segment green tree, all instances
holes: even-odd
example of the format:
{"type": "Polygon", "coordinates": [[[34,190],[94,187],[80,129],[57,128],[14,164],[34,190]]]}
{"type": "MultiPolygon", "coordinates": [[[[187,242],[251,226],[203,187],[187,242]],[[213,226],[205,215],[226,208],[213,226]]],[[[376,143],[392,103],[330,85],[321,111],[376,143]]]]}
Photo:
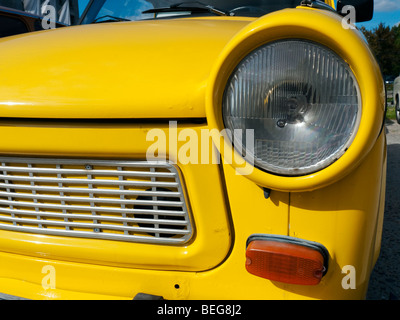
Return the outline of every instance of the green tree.
{"type": "Polygon", "coordinates": [[[375,55],[380,66],[383,74],[386,76],[393,75],[397,76],[400,72],[400,26],[395,26],[391,28],[383,23],[380,23],[379,26],[371,30],[368,30],[363,27],[360,29],[365,36],[372,50],[375,55]]]}
{"type": "Polygon", "coordinates": [[[393,27],[393,31],[395,35],[395,54],[396,56],[393,69],[396,76],[400,75],[400,24],[398,25],[393,27]]]}

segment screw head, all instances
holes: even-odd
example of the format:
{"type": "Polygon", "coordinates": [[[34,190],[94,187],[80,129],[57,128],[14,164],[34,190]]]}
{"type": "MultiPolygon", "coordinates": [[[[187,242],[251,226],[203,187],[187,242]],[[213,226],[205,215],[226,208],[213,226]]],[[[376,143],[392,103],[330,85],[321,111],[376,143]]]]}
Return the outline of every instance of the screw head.
{"type": "Polygon", "coordinates": [[[276,125],[280,128],[284,128],[286,126],[287,122],[285,120],[281,119],[279,119],[276,124],[278,124],[276,125]]]}

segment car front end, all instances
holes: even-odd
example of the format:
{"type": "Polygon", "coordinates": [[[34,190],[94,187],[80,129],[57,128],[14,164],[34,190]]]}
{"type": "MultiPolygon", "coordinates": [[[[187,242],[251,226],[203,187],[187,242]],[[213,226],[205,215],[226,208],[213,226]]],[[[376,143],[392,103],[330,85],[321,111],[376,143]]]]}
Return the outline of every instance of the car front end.
{"type": "Polygon", "coordinates": [[[379,255],[385,197],[386,169],[386,142],[383,127],[385,104],[384,84],[379,68],[367,44],[356,28],[343,28],[343,18],[333,10],[333,2],[315,5],[306,3],[255,17],[207,14],[203,16],[167,17],[139,21],[90,24],[7,38],[0,41],[0,133],[0,293],[31,299],[132,299],[146,296],[167,299],[365,299],[371,272],[379,255]]]}

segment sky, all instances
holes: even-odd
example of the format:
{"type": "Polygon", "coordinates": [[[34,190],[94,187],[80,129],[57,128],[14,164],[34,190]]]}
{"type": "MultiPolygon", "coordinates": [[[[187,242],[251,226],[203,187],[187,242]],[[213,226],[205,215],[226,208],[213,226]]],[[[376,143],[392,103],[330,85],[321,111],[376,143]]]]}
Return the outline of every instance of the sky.
{"type": "Polygon", "coordinates": [[[358,23],[357,26],[363,26],[367,29],[372,29],[378,26],[382,22],[387,26],[391,27],[395,25],[400,23],[400,0],[374,0],[374,17],[371,21],[363,23],[358,23]]]}

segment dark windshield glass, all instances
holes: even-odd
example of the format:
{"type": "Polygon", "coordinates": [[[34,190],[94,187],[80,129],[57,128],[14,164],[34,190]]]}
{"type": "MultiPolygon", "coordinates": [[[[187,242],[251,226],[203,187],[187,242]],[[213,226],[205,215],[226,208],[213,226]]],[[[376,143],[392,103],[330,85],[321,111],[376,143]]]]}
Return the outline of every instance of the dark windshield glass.
{"type": "Polygon", "coordinates": [[[10,17],[4,16],[0,16],[0,38],[19,34],[28,32],[28,29],[24,22],[18,19],[10,17]]]}
{"type": "MultiPolygon", "coordinates": [[[[95,0],[90,2],[88,7],[83,14],[82,23],[88,23],[115,20],[139,20],[143,19],[154,18],[155,14],[143,14],[143,11],[156,8],[166,8],[181,3],[180,7],[201,7],[207,5],[223,10],[231,15],[240,16],[261,16],[271,12],[287,8],[292,8],[298,6],[302,0],[216,0],[194,1],[164,0],[95,0]]],[[[157,15],[157,17],[175,16],[185,14],[194,14],[189,11],[187,12],[170,12],[157,15]]]]}

